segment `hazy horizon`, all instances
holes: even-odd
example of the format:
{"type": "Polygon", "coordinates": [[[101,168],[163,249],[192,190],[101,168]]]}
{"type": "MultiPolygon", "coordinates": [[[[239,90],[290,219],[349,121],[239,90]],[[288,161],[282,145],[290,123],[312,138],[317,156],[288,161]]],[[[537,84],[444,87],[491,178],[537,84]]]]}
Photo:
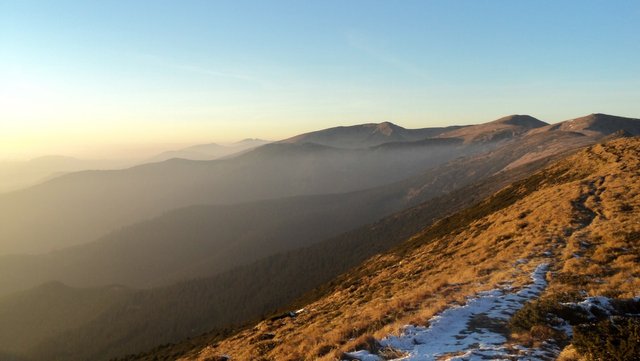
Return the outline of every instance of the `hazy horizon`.
{"type": "MultiPolygon", "coordinates": [[[[280,137],[268,139],[260,136],[250,136],[232,140],[217,140],[203,136],[195,140],[182,142],[148,143],[143,140],[138,143],[132,143],[113,145],[104,145],[93,148],[89,145],[83,144],[76,149],[70,148],[62,148],[48,152],[34,153],[26,153],[19,156],[9,157],[0,157],[0,162],[23,162],[48,157],[65,157],[89,160],[118,160],[134,162],[144,161],[160,153],[205,144],[216,144],[224,146],[231,146],[244,140],[255,139],[273,142],[283,140],[298,135],[330,128],[345,127],[374,123],[364,121],[345,124],[336,124],[322,128],[315,128],[303,129],[297,132],[290,132],[280,137]]],[[[462,126],[481,124],[495,120],[512,114],[504,114],[491,119],[483,119],[471,122],[453,122],[447,123],[441,122],[423,126],[407,127],[400,122],[389,120],[383,120],[375,123],[390,122],[407,129],[416,129],[433,127],[462,126]]],[[[553,124],[591,114],[604,112],[595,112],[576,115],[570,118],[549,120],[540,118],[530,114],[519,114],[522,115],[529,115],[548,123],[553,124]]],[[[607,113],[611,115],[636,118],[635,114],[617,114],[607,113]]]]}
{"type": "Polygon", "coordinates": [[[27,159],[52,153],[80,157],[117,158],[135,153],[149,154],[191,144],[236,141],[248,137],[274,140],[333,126],[388,121],[410,128],[479,123],[516,113],[529,114],[551,123],[595,112],[638,117],[640,92],[639,35],[635,28],[640,9],[638,2],[594,3],[568,1],[559,3],[407,1],[402,4],[363,1],[302,3],[284,1],[266,2],[127,2],[89,3],[78,1],[47,2],[23,1],[0,3],[0,159],[27,159]]]}
{"type": "Polygon", "coordinates": [[[117,160],[135,162],[144,161],[160,153],[181,149],[196,145],[207,144],[216,144],[224,146],[231,146],[236,143],[246,139],[261,139],[270,141],[272,140],[254,137],[247,137],[233,141],[196,140],[187,142],[148,143],[144,142],[110,145],[104,145],[94,148],[86,144],[81,144],[74,148],[68,148],[62,147],[57,149],[53,149],[49,152],[45,151],[30,153],[24,153],[13,156],[0,157],[0,162],[25,162],[50,157],[64,157],[81,159],[86,160],[117,160]]]}

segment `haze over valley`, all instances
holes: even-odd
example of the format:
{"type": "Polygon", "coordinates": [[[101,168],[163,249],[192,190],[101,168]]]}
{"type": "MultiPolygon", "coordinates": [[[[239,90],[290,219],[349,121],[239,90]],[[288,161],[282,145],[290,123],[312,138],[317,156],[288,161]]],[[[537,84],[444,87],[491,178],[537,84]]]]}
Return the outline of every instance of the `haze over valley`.
{"type": "Polygon", "coordinates": [[[372,2],[248,2],[64,2],[10,1],[0,4],[0,255],[0,361],[101,360],[261,361],[506,360],[562,361],[637,360],[640,356],[640,127],[639,33],[640,5],[630,2],[588,4],[580,3],[372,2]]]}

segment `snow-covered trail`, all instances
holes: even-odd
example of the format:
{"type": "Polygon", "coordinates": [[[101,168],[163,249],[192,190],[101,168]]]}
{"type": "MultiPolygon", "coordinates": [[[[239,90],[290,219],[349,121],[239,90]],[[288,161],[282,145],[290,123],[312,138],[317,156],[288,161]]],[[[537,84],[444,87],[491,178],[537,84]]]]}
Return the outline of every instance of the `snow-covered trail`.
{"type": "MultiPolygon", "coordinates": [[[[543,360],[554,359],[560,350],[549,344],[543,349],[531,349],[520,346],[509,345],[501,329],[509,318],[529,300],[539,296],[547,285],[545,275],[548,269],[548,264],[539,264],[531,275],[532,283],[517,292],[512,292],[509,286],[480,293],[464,305],[452,307],[431,318],[428,327],[418,326],[406,326],[400,336],[389,336],[379,341],[381,345],[401,352],[406,355],[396,360],[428,361],[435,360],[461,361],[466,360],[543,360]]],[[[364,350],[347,354],[363,361],[381,361],[380,357],[364,350]]]]}

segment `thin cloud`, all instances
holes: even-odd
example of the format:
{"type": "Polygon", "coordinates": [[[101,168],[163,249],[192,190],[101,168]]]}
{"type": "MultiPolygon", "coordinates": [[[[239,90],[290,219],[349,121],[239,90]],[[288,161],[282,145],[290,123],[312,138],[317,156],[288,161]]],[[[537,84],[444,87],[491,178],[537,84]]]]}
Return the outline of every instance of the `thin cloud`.
{"type": "Polygon", "coordinates": [[[243,81],[256,83],[263,84],[262,81],[252,76],[245,74],[229,72],[212,70],[200,67],[189,65],[183,65],[175,64],[171,66],[176,69],[191,72],[207,75],[215,77],[234,79],[243,81]]]}
{"type": "Polygon", "coordinates": [[[275,88],[275,85],[261,78],[248,74],[222,70],[217,70],[186,64],[173,63],[159,56],[148,54],[136,54],[136,57],[144,59],[169,68],[181,71],[201,74],[213,77],[230,79],[255,84],[263,88],[268,89],[275,88]]]}
{"type": "Polygon", "coordinates": [[[357,50],[364,52],[374,58],[390,65],[408,74],[419,77],[426,80],[430,79],[429,74],[423,69],[402,59],[394,54],[385,51],[383,46],[374,42],[371,38],[366,36],[363,34],[352,31],[346,33],[346,38],[348,45],[357,50]]]}

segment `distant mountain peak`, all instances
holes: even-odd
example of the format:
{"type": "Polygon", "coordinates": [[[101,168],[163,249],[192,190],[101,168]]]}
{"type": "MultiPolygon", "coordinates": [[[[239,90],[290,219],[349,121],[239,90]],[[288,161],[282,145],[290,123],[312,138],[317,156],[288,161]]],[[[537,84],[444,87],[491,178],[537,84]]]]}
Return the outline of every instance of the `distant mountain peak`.
{"type": "Polygon", "coordinates": [[[570,121],[575,122],[585,122],[589,123],[605,121],[630,119],[632,118],[628,118],[611,115],[602,113],[594,113],[581,117],[575,118],[570,121]]]}
{"type": "Polygon", "coordinates": [[[385,122],[378,123],[377,126],[378,128],[383,127],[401,128],[403,128],[393,123],[388,121],[383,121],[385,122]]]}
{"type": "Polygon", "coordinates": [[[265,142],[265,143],[269,142],[269,141],[259,138],[246,138],[234,143],[237,144],[245,143],[260,142],[265,142]]]}
{"type": "Polygon", "coordinates": [[[529,115],[514,114],[500,118],[490,123],[499,124],[505,124],[524,127],[531,128],[538,128],[549,124],[529,115]]]}
{"type": "Polygon", "coordinates": [[[634,135],[640,134],[640,119],[623,117],[600,113],[593,113],[585,116],[572,119],[559,123],[559,127],[563,130],[587,132],[597,132],[606,135],[618,132],[622,130],[629,134],[634,135]]]}
{"type": "Polygon", "coordinates": [[[302,134],[280,141],[282,143],[315,143],[332,147],[341,148],[364,148],[377,146],[383,143],[417,141],[436,136],[447,130],[456,129],[461,127],[408,129],[387,121],[379,123],[368,123],[356,125],[334,127],[302,134]]]}
{"type": "Polygon", "coordinates": [[[404,130],[404,128],[390,122],[386,121],[376,125],[374,132],[375,133],[379,133],[388,136],[395,132],[399,130],[404,130]]]}
{"type": "Polygon", "coordinates": [[[548,125],[547,123],[528,115],[523,115],[515,114],[500,118],[496,120],[485,123],[469,126],[441,134],[440,137],[455,137],[463,139],[467,142],[494,142],[512,138],[528,132],[534,129],[543,127],[548,125]]]}
{"type": "Polygon", "coordinates": [[[571,121],[592,121],[603,120],[620,118],[621,119],[626,119],[623,117],[621,117],[607,114],[603,113],[591,113],[591,114],[584,116],[575,118],[570,120],[571,121]]]}

